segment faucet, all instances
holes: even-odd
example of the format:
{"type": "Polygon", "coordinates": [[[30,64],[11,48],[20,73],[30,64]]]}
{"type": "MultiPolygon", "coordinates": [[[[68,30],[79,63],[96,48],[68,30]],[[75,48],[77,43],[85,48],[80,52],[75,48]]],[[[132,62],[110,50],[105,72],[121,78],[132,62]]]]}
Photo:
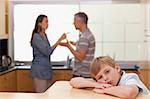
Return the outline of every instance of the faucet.
{"type": "Polygon", "coordinates": [[[72,62],[73,56],[71,59],[68,54],[67,59],[67,63],[66,64],[69,69],[70,67],[72,62]]]}

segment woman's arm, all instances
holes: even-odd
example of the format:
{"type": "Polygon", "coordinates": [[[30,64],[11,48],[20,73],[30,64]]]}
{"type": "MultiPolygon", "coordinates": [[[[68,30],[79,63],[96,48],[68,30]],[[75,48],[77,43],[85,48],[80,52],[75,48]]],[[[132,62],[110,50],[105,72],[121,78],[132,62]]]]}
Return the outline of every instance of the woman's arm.
{"type": "Polygon", "coordinates": [[[62,40],[66,38],[66,34],[64,33],[58,40],[52,47],[52,49],[55,49],[59,44],[62,40]]]}
{"type": "Polygon", "coordinates": [[[122,86],[115,86],[108,88],[103,89],[97,88],[96,87],[93,91],[97,93],[106,94],[112,95],[115,96],[122,98],[130,99],[134,99],[138,94],[139,92],[139,88],[135,85],[126,85],[122,86]]]}
{"type": "Polygon", "coordinates": [[[43,40],[39,34],[37,33],[36,32],[33,36],[33,42],[32,40],[33,47],[37,48],[39,52],[46,56],[48,56],[52,54],[53,50],[51,47],[50,49],[47,42],[46,44],[44,40],[43,42],[43,40]]]}

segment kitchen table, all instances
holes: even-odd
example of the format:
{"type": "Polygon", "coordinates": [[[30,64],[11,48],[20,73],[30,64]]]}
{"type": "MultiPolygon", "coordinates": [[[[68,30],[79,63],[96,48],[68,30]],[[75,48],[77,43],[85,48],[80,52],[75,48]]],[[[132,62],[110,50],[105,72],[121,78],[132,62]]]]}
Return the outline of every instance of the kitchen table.
{"type": "MultiPolygon", "coordinates": [[[[91,91],[92,90],[80,89],[76,89],[71,87],[69,83],[69,81],[57,81],[53,86],[49,88],[46,92],[42,93],[24,93],[8,92],[0,92],[0,99],[119,99],[119,98],[107,95],[101,94],[97,94],[91,91]]],[[[139,99],[150,99],[150,96],[148,95],[141,95],[141,94],[136,98],[139,99]]]]}

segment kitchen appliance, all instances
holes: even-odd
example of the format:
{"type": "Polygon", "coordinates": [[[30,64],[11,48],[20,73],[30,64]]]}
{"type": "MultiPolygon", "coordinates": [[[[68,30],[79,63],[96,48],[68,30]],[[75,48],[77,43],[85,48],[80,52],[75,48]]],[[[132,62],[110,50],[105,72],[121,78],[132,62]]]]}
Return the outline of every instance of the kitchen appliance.
{"type": "Polygon", "coordinates": [[[0,39],[0,66],[6,66],[4,65],[9,66],[11,62],[11,58],[9,57],[7,53],[8,53],[8,46],[7,42],[8,44],[8,39],[0,39]]]}
{"type": "Polygon", "coordinates": [[[3,55],[2,58],[2,66],[10,66],[12,62],[11,57],[6,55],[3,55]]]}

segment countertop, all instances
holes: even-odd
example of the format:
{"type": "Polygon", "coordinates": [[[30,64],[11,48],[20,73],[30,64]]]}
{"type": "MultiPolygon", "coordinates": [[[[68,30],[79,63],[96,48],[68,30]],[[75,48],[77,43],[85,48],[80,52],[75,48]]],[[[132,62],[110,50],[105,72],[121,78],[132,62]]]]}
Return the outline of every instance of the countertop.
{"type": "MultiPolygon", "coordinates": [[[[7,73],[14,70],[30,70],[31,66],[27,65],[23,66],[10,66],[7,70],[0,72],[0,75],[7,73]]],[[[51,68],[54,70],[69,70],[72,69],[67,67],[67,66],[58,67],[56,66],[51,68]]]]}
{"type": "MultiPolygon", "coordinates": [[[[5,99],[119,99],[119,98],[108,95],[103,94],[99,94],[95,93],[90,90],[84,89],[75,89],[71,87],[68,81],[58,81],[52,85],[53,86],[49,88],[46,92],[42,93],[24,93],[8,92],[0,92],[0,98],[5,99]]],[[[145,95],[139,94],[139,96],[135,99],[150,99],[150,95],[145,95]]]]}
{"type": "MultiPolygon", "coordinates": [[[[137,64],[134,63],[136,62],[131,63],[127,63],[129,64],[121,62],[120,64],[118,61],[118,63],[121,67],[121,69],[126,70],[135,70],[139,71],[137,70],[142,69],[142,67],[137,65],[137,64]]],[[[31,66],[29,65],[19,65],[15,66],[9,66],[9,68],[4,71],[1,71],[0,74],[1,75],[8,72],[15,70],[30,70],[31,66]]],[[[67,66],[61,66],[57,65],[59,66],[53,66],[52,69],[55,70],[72,70],[72,68],[67,66]]]]}

